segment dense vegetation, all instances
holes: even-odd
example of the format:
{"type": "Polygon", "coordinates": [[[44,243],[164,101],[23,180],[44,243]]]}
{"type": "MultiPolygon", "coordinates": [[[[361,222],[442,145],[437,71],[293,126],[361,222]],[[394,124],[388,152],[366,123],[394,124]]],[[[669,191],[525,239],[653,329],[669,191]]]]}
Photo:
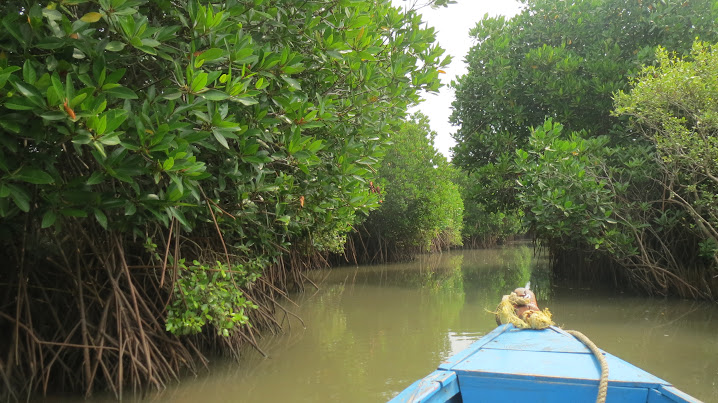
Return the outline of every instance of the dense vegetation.
{"type": "MultiPolygon", "coordinates": [[[[716,101],[718,97],[718,46],[696,42],[690,55],[682,59],[669,55],[663,47],[657,51],[657,65],[647,67],[642,71],[630,93],[619,93],[616,99],[616,114],[632,116],[633,128],[655,147],[654,163],[662,180],[661,214],[656,203],[653,207],[655,216],[653,226],[663,233],[665,226],[686,238],[679,246],[686,248],[690,254],[676,253],[679,262],[672,263],[658,260],[661,255],[651,250],[642,249],[639,256],[642,260],[678,272],[681,278],[692,284],[699,284],[705,277],[707,284],[695,290],[715,298],[710,292],[716,292],[708,284],[714,284],[718,274],[718,108],[716,101]]],[[[640,224],[621,218],[624,225],[630,228],[640,224]]],[[[673,255],[670,250],[663,254],[671,259],[673,255]]]]}
{"type": "Polygon", "coordinates": [[[434,43],[434,30],[424,26],[416,9],[449,4],[451,0],[413,1],[405,9],[392,8],[390,0],[232,0],[220,1],[170,0],[13,0],[0,2],[0,321],[0,399],[14,399],[60,389],[86,394],[105,388],[121,398],[125,389],[160,388],[183,371],[204,364],[207,351],[234,354],[242,343],[255,344],[256,329],[277,329],[275,298],[303,282],[302,270],[324,263],[328,252],[352,254],[354,261],[386,261],[461,244],[483,247],[529,229],[553,255],[557,274],[621,279],[650,292],[715,299],[718,291],[718,90],[717,7],[713,1],[525,0],[525,10],[513,19],[484,17],[472,32],[477,42],[468,55],[469,73],[458,80],[452,121],[459,125],[453,165],[436,151],[426,115],[404,116],[408,106],[418,101],[420,92],[438,90],[440,69],[450,61],[434,43]]]}
{"type": "Polygon", "coordinates": [[[359,262],[384,262],[411,258],[417,253],[446,250],[453,245],[461,245],[463,204],[459,187],[455,182],[458,172],[434,146],[435,132],[431,131],[427,116],[417,113],[407,120],[391,138],[392,143],[378,171],[378,180],[370,184],[375,192],[381,194],[382,199],[380,208],[372,212],[367,219],[352,236],[349,250],[359,262]]]}
{"type": "Polygon", "coordinates": [[[128,384],[135,390],[162,386],[184,369],[203,364],[206,350],[235,353],[240,342],[254,340],[254,328],[275,326],[273,297],[301,281],[301,269],[314,265],[315,252],[341,249],[347,231],[380,202],[370,183],[392,133],[398,129],[407,106],[417,101],[419,90],[437,90],[439,69],[448,62],[415,11],[392,8],[389,1],[325,0],[230,0],[218,2],[186,0],[64,0],[45,4],[32,0],[13,0],[0,2],[0,259],[0,400],[59,389],[90,393],[107,388],[120,398],[128,384]]]}
{"type": "Polygon", "coordinates": [[[711,52],[701,45],[689,56],[696,37],[712,42],[718,38],[715,26],[718,9],[712,1],[570,1],[528,0],[524,11],[513,19],[484,17],[472,32],[477,42],[468,55],[469,73],[458,80],[452,120],[461,127],[456,134],[455,162],[476,178],[474,196],[486,206],[485,214],[524,212],[528,229],[553,253],[558,274],[589,277],[593,275],[628,279],[630,283],[652,293],[714,298],[716,290],[715,185],[715,132],[711,125],[716,109],[709,70],[711,52]],[[672,52],[689,57],[684,63],[671,59],[672,52]]]}
{"type": "Polygon", "coordinates": [[[522,219],[524,215],[522,209],[518,207],[508,207],[499,200],[494,192],[488,192],[484,185],[497,179],[489,177],[497,173],[493,168],[485,169],[480,172],[474,172],[460,171],[455,180],[460,186],[462,199],[464,203],[464,219],[462,235],[464,246],[470,248],[481,248],[494,246],[517,236],[525,235],[522,219]]]}

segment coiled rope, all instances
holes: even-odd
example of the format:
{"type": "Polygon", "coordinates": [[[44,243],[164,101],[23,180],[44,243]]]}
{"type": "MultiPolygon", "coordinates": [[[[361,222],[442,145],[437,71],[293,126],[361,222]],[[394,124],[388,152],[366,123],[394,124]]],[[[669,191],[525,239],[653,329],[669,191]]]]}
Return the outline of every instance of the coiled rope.
{"type": "MultiPolygon", "coordinates": [[[[511,324],[515,327],[521,329],[544,329],[556,324],[552,320],[552,316],[547,307],[542,311],[528,310],[522,313],[520,318],[516,313],[517,306],[524,306],[530,303],[530,299],[519,296],[514,292],[509,295],[504,297],[494,313],[501,324],[511,324]]],[[[609,370],[607,361],[604,355],[592,341],[586,336],[580,332],[572,330],[566,330],[566,333],[570,334],[587,346],[598,361],[601,369],[601,375],[596,403],[605,403],[607,394],[609,370]]]]}
{"type": "Polygon", "coordinates": [[[544,329],[555,324],[552,320],[552,316],[548,308],[541,311],[526,310],[520,317],[516,314],[516,307],[527,305],[531,302],[530,299],[519,296],[513,291],[507,298],[502,298],[502,300],[494,313],[502,324],[510,323],[515,327],[521,329],[544,329]]]}

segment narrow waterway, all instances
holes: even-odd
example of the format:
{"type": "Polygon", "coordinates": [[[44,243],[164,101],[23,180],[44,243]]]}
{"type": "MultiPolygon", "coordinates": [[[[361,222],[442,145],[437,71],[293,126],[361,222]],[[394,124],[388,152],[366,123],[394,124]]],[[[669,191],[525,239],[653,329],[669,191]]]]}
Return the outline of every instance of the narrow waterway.
{"type": "Polygon", "coordinates": [[[285,334],[265,337],[260,344],[270,357],[264,358],[253,350],[245,353],[241,362],[213,362],[210,373],[191,379],[147,399],[151,401],[198,402],[385,402],[414,381],[434,370],[440,361],[457,352],[495,327],[494,317],[487,311],[495,308],[502,295],[531,280],[541,306],[550,308],[557,323],[567,329],[576,329],[586,334],[600,347],[674,384],[686,392],[707,402],[718,402],[718,317],[715,304],[699,302],[631,297],[596,289],[551,285],[546,274],[545,260],[535,257],[531,245],[519,244],[496,249],[454,252],[420,258],[413,263],[340,268],[313,273],[314,280],[321,284],[319,291],[311,289],[295,298],[297,306],[287,303],[287,307],[303,319],[305,326],[289,316],[285,334]]]}

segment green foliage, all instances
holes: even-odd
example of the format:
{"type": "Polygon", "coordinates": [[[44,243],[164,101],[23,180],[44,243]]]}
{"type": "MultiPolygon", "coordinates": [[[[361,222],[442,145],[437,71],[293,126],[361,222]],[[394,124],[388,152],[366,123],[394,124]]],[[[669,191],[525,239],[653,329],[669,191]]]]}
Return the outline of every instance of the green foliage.
{"type": "MultiPolygon", "coordinates": [[[[26,245],[30,254],[43,245],[42,237],[66,237],[66,224],[76,221],[120,234],[129,244],[172,227],[206,236],[216,251],[224,243],[239,262],[261,261],[265,268],[289,248],[334,249],[343,243],[344,235],[363,214],[378,206],[378,196],[367,186],[384,152],[388,135],[400,122],[408,105],[418,101],[418,91],[439,89],[438,69],[450,61],[434,42],[434,30],[424,27],[416,10],[400,11],[388,1],[216,1],[74,0],[42,5],[30,0],[3,2],[0,35],[0,214],[3,242],[12,246],[23,230],[36,227],[40,234],[35,245],[26,245]]],[[[180,290],[203,285],[214,290],[226,289],[220,278],[191,268],[180,272],[180,290]]],[[[220,311],[210,314],[221,331],[220,311]]],[[[195,331],[202,317],[188,327],[195,331]]]]}
{"type": "Polygon", "coordinates": [[[556,256],[578,252],[586,256],[606,256],[623,266],[625,274],[630,281],[648,292],[666,294],[674,292],[682,296],[703,297],[712,294],[710,283],[699,279],[711,273],[705,259],[713,256],[711,238],[706,239],[699,236],[698,225],[688,222],[689,212],[675,207],[677,194],[669,188],[680,189],[677,182],[662,182],[667,172],[660,166],[654,147],[638,138],[623,144],[610,144],[607,136],[587,137],[585,132],[564,133],[561,125],[548,120],[543,126],[534,130],[526,150],[517,150],[516,165],[521,171],[517,182],[521,206],[526,212],[525,221],[529,228],[556,256]]]}
{"type": "Polygon", "coordinates": [[[668,220],[666,212],[651,211],[652,200],[660,199],[660,190],[655,185],[658,172],[651,148],[637,141],[630,145],[610,144],[608,136],[590,137],[584,132],[565,133],[562,125],[549,120],[534,130],[526,150],[521,149],[516,152],[515,164],[520,171],[518,182],[520,206],[526,211],[525,223],[537,238],[545,242],[556,252],[562,250],[580,250],[586,247],[608,253],[614,258],[629,263],[629,259],[638,255],[639,240],[650,236],[635,236],[652,223],[659,231],[669,233],[673,228],[676,220],[668,220]]]}
{"type": "Polygon", "coordinates": [[[522,13],[511,19],[485,16],[472,31],[476,44],[467,55],[468,73],[452,84],[456,90],[456,98],[453,104],[452,122],[460,127],[454,136],[458,143],[454,149],[454,162],[462,168],[494,179],[484,181],[485,199],[494,197],[500,211],[516,209],[515,194],[505,185],[516,181],[515,171],[507,165],[516,149],[526,146],[532,127],[542,125],[547,117],[561,123],[570,131],[586,131],[590,136],[611,134],[620,128],[620,119],[611,115],[614,92],[628,87],[629,77],[637,72],[642,64],[652,62],[654,47],[661,45],[681,53],[688,51],[695,37],[717,38],[714,24],[718,11],[710,1],[684,1],[644,2],[640,0],[576,0],[570,1],[528,0],[522,13]]]}
{"type": "Polygon", "coordinates": [[[366,223],[366,227],[372,236],[387,240],[391,245],[389,250],[420,251],[428,251],[435,244],[444,247],[461,244],[461,235],[463,204],[458,186],[454,182],[455,170],[434,147],[435,133],[430,130],[427,116],[417,113],[395,133],[391,137],[392,144],[378,172],[384,199],[381,208],[371,213],[366,223]]]}
{"type": "Polygon", "coordinates": [[[198,333],[206,323],[211,323],[220,335],[227,337],[234,328],[243,325],[249,325],[249,318],[245,310],[257,309],[256,305],[244,297],[242,292],[236,289],[259,279],[261,267],[256,267],[248,271],[241,265],[230,267],[218,262],[212,267],[194,261],[192,266],[186,267],[182,260],[177,264],[185,273],[176,283],[174,289],[174,298],[168,309],[168,314],[166,324],[167,331],[177,334],[189,334],[198,333]]]}
{"type": "Polygon", "coordinates": [[[548,119],[544,125],[536,128],[529,139],[527,150],[517,150],[516,164],[521,173],[517,182],[521,190],[518,197],[527,212],[526,221],[530,229],[538,238],[552,242],[581,239],[585,241],[591,239],[597,248],[603,242],[602,238],[615,227],[616,221],[611,218],[613,211],[613,196],[604,179],[597,176],[596,167],[604,156],[603,151],[607,142],[607,137],[598,137],[587,139],[584,132],[574,132],[569,135],[563,134],[563,126],[548,119]]]}
{"type": "Polygon", "coordinates": [[[508,197],[514,197],[515,189],[515,184],[503,181],[502,176],[497,174],[500,169],[517,170],[510,158],[503,158],[498,164],[489,164],[476,172],[460,174],[457,180],[460,186],[462,198],[464,202],[464,222],[462,234],[465,246],[475,247],[488,247],[525,232],[522,228],[523,209],[518,208],[508,210],[500,202],[508,197]],[[487,189],[494,189],[489,193],[487,189]]]}
{"type": "Polygon", "coordinates": [[[660,47],[656,54],[657,66],[649,66],[642,70],[630,92],[620,92],[616,98],[616,114],[632,116],[635,129],[655,145],[659,163],[666,177],[664,181],[670,206],[678,209],[691,218],[691,224],[685,228],[699,239],[699,254],[713,261],[714,267],[718,268],[718,255],[715,246],[718,242],[718,135],[718,78],[715,73],[718,68],[718,47],[696,42],[690,55],[682,59],[660,47]]]}
{"type": "MultiPolygon", "coordinates": [[[[464,240],[464,245],[474,248],[494,246],[525,232],[522,226],[523,211],[518,209],[506,212],[489,210],[486,206],[480,203],[476,203],[467,198],[465,203],[464,222],[464,229],[462,233],[464,240]]],[[[479,192],[476,188],[474,191],[479,192]]]]}
{"type": "Polygon", "coordinates": [[[658,92],[645,91],[634,105],[643,113],[650,110],[652,122],[643,118],[642,131],[650,124],[658,135],[641,136],[636,128],[629,126],[627,116],[640,112],[612,113],[614,95],[653,76],[662,76],[666,58],[654,52],[660,46],[679,56],[688,54],[696,37],[708,41],[718,39],[715,23],[718,11],[713,1],[686,2],[675,0],[657,2],[606,0],[577,0],[562,2],[547,0],[528,0],[522,13],[512,19],[484,17],[472,32],[478,42],[468,54],[469,72],[452,85],[457,89],[452,121],[462,126],[456,134],[455,163],[479,177],[474,197],[490,212],[526,211],[526,224],[554,253],[575,252],[605,256],[620,264],[631,279],[650,292],[675,293],[686,296],[711,295],[703,255],[711,251],[706,232],[716,200],[712,181],[705,174],[706,167],[714,168],[712,127],[702,133],[692,128],[712,117],[681,110],[708,111],[712,104],[691,101],[691,91],[706,100],[712,97],[710,90],[701,94],[703,82],[687,72],[668,80],[658,92]],[[672,121],[654,113],[663,108],[654,106],[655,101],[677,118],[672,121]],[[639,74],[644,64],[658,66],[639,74]]]}

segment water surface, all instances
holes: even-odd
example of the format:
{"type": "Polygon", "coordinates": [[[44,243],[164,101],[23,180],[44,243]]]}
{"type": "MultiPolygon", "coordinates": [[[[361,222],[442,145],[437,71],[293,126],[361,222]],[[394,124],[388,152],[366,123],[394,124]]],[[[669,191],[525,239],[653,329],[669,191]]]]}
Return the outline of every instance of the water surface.
{"type": "Polygon", "coordinates": [[[531,245],[520,244],[495,249],[454,252],[422,257],[413,263],[339,268],[313,273],[314,280],[320,283],[320,291],[311,290],[293,297],[298,306],[287,303],[287,307],[302,318],[307,327],[289,316],[285,334],[264,337],[260,344],[270,358],[265,358],[253,351],[246,351],[240,362],[222,361],[211,363],[211,372],[188,380],[148,399],[152,401],[193,402],[383,402],[394,396],[415,380],[433,371],[440,361],[461,350],[496,327],[493,316],[486,312],[495,308],[502,295],[531,280],[541,306],[550,308],[557,323],[567,329],[578,329],[592,339],[599,347],[667,380],[686,392],[708,402],[718,400],[718,345],[716,304],[631,297],[586,287],[553,286],[546,275],[545,260],[535,257],[531,245]]]}

